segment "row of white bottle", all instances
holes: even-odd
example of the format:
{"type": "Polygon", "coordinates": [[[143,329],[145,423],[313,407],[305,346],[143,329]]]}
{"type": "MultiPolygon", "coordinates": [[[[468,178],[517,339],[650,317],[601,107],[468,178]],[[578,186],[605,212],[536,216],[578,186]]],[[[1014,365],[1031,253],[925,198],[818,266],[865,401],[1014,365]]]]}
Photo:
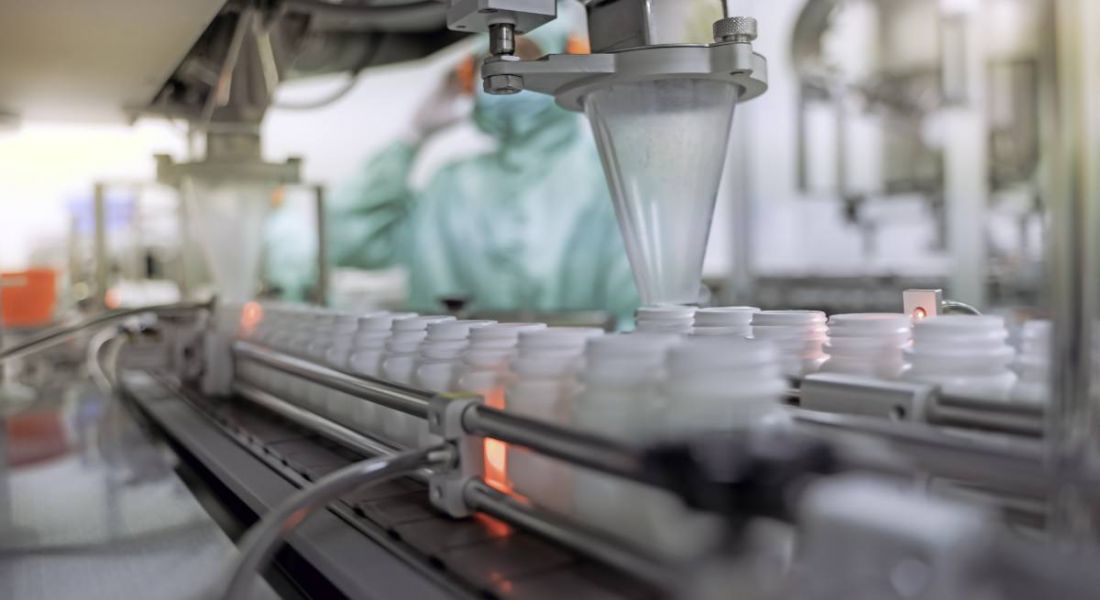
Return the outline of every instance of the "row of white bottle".
{"type": "MultiPolygon", "coordinates": [[[[356,317],[303,309],[274,311],[253,337],[280,350],[358,374],[430,390],[479,393],[489,405],[535,419],[565,424],[631,443],[748,426],[775,414],[787,385],[784,375],[824,370],[937,383],[950,393],[1006,397],[1015,378],[1008,369],[1013,357],[1002,320],[992,317],[944,317],[918,322],[910,334],[909,319],[902,315],[835,315],[829,320],[816,311],[761,311],[747,307],[694,310],[664,307],[639,313],[639,333],[605,336],[601,330],[456,320],[452,317],[381,313],[356,317]]],[[[486,478],[547,508],[574,515],[607,530],[673,547],[700,538],[707,524],[687,525],[673,499],[627,482],[578,469],[519,449],[486,441],[486,478]],[[679,523],[670,531],[663,524],[679,523]]],[[[432,443],[423,421],[294,379],[290,397],[364,432],[407,446],[432,443]]]]}
{"type": "Polygon", "coordinates": [[[827,318],[824,312],[804,310],[761,310],[751,307],[727,307],[696,310],[680,306],[641,307],[637,314],[638,332],[744,337],[770,341],[777,349],[784,374],[794,379],[817,372],[840,373],[891,380],[902,379],[939,385],[946,394],[997,400],[1041,401],[1046,389],[1046,341],[1049,325],[1031,324],[1025,326],[1020,360],[1015,361],[1016,352],[1009,342],[1004,319],[994,316],[946,316],[912,322],[908,315],[887,313],[841,314],[827,318]]]}
{"type": "MultiPolygon", "coordinates": [[[[508,324],[384,313],[356,317],[354,329],[347,315],[295,310],[286,316],[275,310],[255,338],[280,350],[358,374],[436,391],[479,392],[488,404],[527,417],[580,428],[628,442],[745,427],[776,411],[786,385],[771,345],[729,336],[686,336],[667,333],[606,335],[599,329],[549,328],[540,324],[508,324]]],[[[502,487],[509,487],[540,506],[582,518],[597,526],[630,537],[684,541],[684,529],[661,531],[660,524],[679,521],[683,509],[667,496],[524,451],[486,441],[486,478],[502,487]]],[[[407,446],[430,443],[423,421],[306,383],[306,389],[291,390],[294,400],[370,434],[407,446]]],[[[718,315],[713,326],[726,326],[728,315],[718,315]]],[[[697,541],[699,531],[686,537],[697,541]]]]}

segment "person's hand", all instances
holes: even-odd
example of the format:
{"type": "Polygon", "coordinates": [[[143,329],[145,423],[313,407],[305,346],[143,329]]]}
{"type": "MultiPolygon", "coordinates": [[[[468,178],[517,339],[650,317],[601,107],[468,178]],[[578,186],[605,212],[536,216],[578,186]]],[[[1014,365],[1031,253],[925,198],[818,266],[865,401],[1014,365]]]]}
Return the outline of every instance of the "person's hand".
{"type": "Polygon", "coordinates": [[[436,133],[460,122],[469,115],[472,107],[472,98],[463,93],[455,75],[451,74],[423,101],[414,115],[412,123],[412,134],[415,141],[422,142],[436,133]]]}

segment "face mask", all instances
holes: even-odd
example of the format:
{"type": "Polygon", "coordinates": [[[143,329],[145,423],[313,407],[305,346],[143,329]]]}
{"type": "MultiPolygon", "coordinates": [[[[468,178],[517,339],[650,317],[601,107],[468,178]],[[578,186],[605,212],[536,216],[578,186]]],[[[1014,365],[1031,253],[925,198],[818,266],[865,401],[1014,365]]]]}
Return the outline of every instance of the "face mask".
{"type": "Polygon", "coordinates": [[[475,102],[474,119],[479,128],[486,133],[500,137],[521,137],[535,131],[554,113],[555,105],[553,96],[526,91],[511,95],[491,95],[478,88],[475,102]]]}

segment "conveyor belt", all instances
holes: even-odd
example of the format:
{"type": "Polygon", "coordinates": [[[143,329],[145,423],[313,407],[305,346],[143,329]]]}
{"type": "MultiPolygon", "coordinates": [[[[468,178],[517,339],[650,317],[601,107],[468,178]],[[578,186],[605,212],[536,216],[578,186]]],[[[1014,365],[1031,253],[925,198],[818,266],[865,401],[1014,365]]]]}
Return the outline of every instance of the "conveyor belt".
{"type": "MultiPolygon", "coordinates": [[[[454,521],[434,511],[429,505],[425,485],[407,477],[376,486],[344,499],[309,521],[291,539],[291,546],[347,597],[382,598],[422,598],[445,597],[620,599],[657,597],[656,592],[639,582],[487,516],[464,521],[454,521]]],[[[171,437],[257,514],[262,513],[298,488],[364,456],[299,428],[245,401],[212,401],[180,389],[170,377],[131,370],[122,374],[123,385],[139,406],[171,437]]]]}

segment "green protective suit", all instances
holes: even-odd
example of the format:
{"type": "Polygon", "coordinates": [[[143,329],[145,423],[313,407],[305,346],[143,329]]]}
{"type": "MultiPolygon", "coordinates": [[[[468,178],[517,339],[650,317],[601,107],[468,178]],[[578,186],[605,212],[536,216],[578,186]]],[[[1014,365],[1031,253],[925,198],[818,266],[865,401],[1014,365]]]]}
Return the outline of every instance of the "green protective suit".
{"type": "Polygon", "coordinates": [[[439,311],[441,297],[467,297],[478,310],[526,310],[547,311],[602,310],[628,317],[639,302],[598,155],[580,116],[558,108],[551,99],[480,96],[474,118],[480,128],[500,140],[497,150],[447,165],[419,192],[410,189],[409,175],[419,149],[407,143],[397,143],[373,159],[358,180],[333,196],[330,214],[331,257],[336,265],[369,269],[404,265],[410,275],[409,308],[427,312],[439,311]]]}

